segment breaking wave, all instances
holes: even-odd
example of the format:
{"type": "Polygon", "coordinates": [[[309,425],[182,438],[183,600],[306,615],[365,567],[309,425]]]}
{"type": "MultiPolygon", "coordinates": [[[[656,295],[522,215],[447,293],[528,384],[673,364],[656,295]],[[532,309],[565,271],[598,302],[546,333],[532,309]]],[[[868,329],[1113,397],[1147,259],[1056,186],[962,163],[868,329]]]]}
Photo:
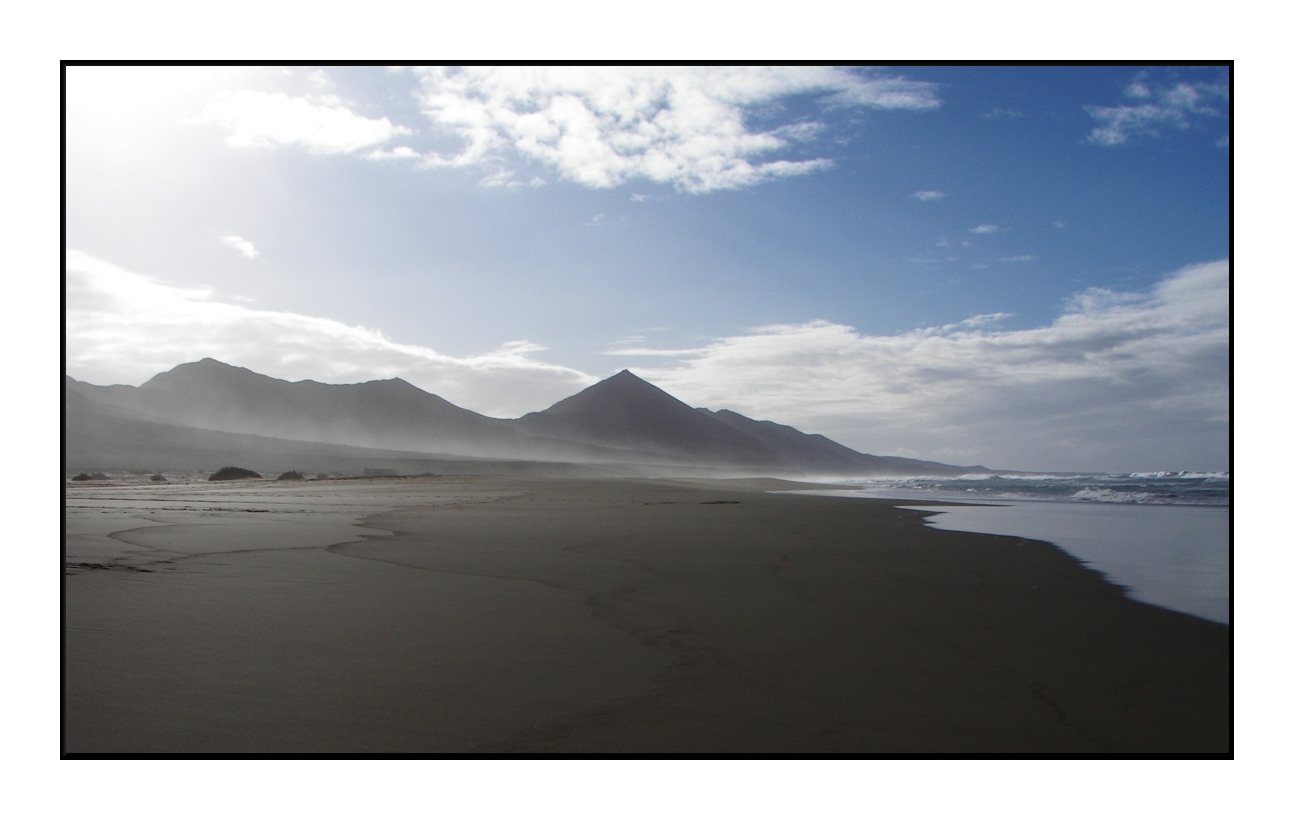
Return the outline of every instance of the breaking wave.
{"type": "Polygon", "coordinates": [[[891,498],[930,498],[974,500],[1060,501],[1079,503],[1206,506],[1230,506],[1230,473],[1224,472],[1160,471],[1122,474],[1027,474],[1023,473],[969,474],[953,478],[927,477],[903,478],[866,478],[834,479],[834,483],[858,488],[860,494],[891,498]]]}

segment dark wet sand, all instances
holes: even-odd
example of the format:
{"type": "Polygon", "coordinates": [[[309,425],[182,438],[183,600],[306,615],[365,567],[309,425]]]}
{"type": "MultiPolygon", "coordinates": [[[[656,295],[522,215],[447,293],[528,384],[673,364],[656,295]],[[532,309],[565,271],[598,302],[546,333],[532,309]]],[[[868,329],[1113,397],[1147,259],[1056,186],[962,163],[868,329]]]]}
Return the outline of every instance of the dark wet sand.
{"type": "Polygon", "coordinates": [[[63,752],[428,753],[515,752],[1030,753],[1231,752],[1231,628],[1133,601],[1063,552],[1042,542],[932,530],[894,501],[767,494],[771,482],[431,478],[415,479],[68,489],[63,752]]]}

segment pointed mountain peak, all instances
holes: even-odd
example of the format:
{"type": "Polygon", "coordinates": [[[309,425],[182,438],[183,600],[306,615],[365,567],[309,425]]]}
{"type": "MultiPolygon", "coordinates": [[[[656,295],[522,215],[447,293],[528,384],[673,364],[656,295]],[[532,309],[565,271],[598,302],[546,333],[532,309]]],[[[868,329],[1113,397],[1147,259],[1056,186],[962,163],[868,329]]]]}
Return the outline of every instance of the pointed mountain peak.
{"type": "Polygon", "coordinates": [[[601,386],[615,386],[621,389],[633,389],[646,387],[655,390],[660,389],[626,369],[614,375],[605,379],[588,389],[601,386]]]}
{"type": "Polygon", "coordinates": [[[591,389],[606,386],[614,386],[623,388],[627,388],[637,386],[648,386],[655,387],[648,382],[632,373],[631,371],[625,369],[598,382],[586,389],[591,389]]]}
{"type": "Polygon", "coordinates": [[[530,415],[561,416],[578,416],[603,419],[665,414],[692,414],[692,409],[661,389],[626,370],[622,370],[609,378],[585,388],[573,396],[565,398],[547,409],[530,415]]]}
{"type": "Polygon", "coordinates": [[[624,412],[631,408],[643,408],[666,405],[691,411],[689,407],[666,392],[626,370],[622,371],[595,384],[574,395],[556,403],[542,413],[560,414],[615,411],[624,412]]]}

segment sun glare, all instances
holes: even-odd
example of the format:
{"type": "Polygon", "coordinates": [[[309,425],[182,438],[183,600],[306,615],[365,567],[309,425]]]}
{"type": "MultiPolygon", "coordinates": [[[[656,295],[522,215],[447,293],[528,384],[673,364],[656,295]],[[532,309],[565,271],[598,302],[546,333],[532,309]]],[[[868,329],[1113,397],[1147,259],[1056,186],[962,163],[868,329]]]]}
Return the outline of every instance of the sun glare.
{"type": "Polygon", "coordinates": [[[107,119],[124,120],[148,109],[171,101],[189,92],[213,88],[224,73],[220,68],[208,67],[74,66],[67,69],[67,101],[70,108],[79,109],[107,119]]]}

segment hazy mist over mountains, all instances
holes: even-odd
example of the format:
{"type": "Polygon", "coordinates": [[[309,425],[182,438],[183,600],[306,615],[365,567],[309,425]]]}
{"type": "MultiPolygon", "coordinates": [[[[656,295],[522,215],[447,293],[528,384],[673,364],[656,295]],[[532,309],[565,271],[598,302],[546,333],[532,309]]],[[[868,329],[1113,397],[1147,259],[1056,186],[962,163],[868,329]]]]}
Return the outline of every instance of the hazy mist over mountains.
{"type": "Polygon", "coordinates": [[[514,420],[493,418],[466,410],[397,378],[349,385],[279,380],[208,358],[161,373],[139,386],[94,386],[66,376],[67,468],[212,469],[241,457],[253,467],[358,472],[362,466],[436,472],[427,462],[489,459],[516,463],[504,471],[533,472],[537,464],[590,466],[614,473],[714,473],[806,476],[895,475],[956,475],[985,469],[858,453],[819,435],[810,435],[770,421],[756,421],[728,410],[694,409],[625,370],[543,410],[514,420]]]}

